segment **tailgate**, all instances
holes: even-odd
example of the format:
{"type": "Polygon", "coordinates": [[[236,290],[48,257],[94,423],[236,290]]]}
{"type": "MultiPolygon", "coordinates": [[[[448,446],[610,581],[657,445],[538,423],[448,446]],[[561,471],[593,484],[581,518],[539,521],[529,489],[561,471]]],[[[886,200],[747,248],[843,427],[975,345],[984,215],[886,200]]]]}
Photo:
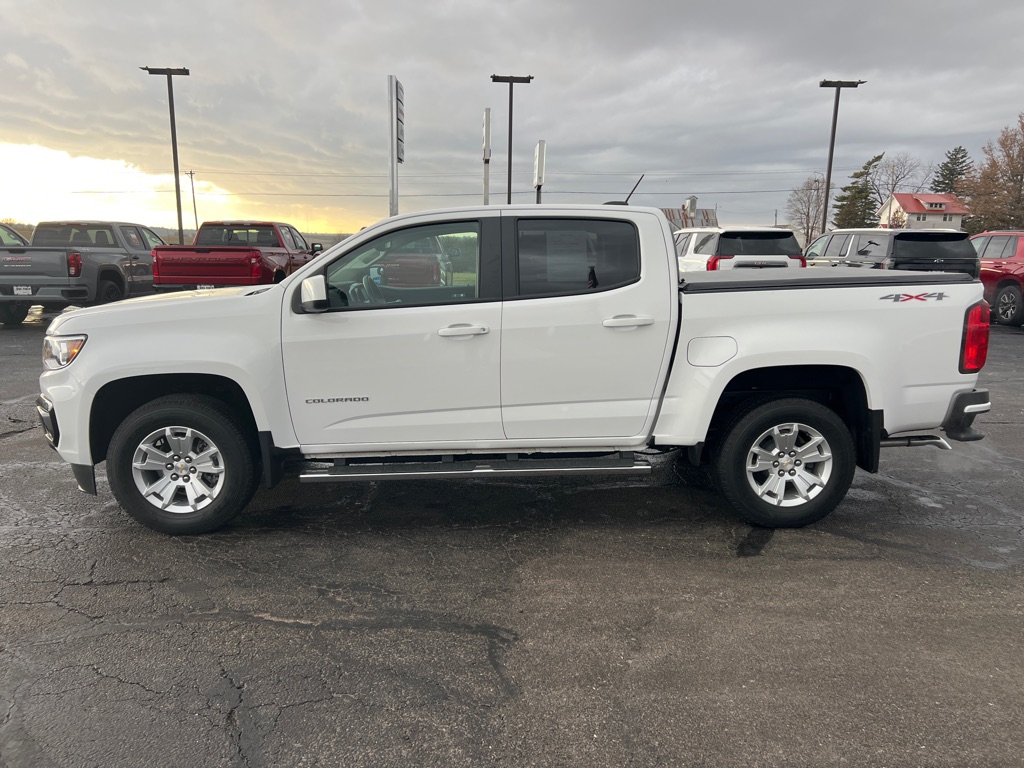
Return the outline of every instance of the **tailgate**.
{"type": "Polygon", "coordinates": [[[978,278],[980,270],[980,263],[976,250],[969,240],[967,233],[957,232],[917,232],[906,230],[897,234],[894,238],[892,252],[894,269],[922,271],[962,272],[978,278]]]}
{"type": "Polygon", "coordinates": [[[247,247],[197,248],[159,248],[154,249],[154,282],[158,284],[174,284],[185,283],[231,285],[251,284],[258,279],[259,251],[247,247]],[[254,278],[254,261],[257,266],[254,278]]]}
{"type": "Polygon", "coordinates": [[[6,296],[19,295],[28,296],[38,293],[38,288],[44,286],[66,287],[70,285],[66,250],[41,247],[5,247],[0,250],[0,294],[6,296]]]}

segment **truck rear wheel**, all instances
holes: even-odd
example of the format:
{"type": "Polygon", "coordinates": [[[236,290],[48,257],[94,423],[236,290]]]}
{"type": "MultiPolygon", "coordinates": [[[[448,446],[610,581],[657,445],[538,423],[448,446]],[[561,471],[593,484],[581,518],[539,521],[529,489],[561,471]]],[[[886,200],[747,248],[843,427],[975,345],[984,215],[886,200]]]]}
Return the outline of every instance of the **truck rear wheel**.
{"type": "Polygon", "coordinates": [[[137,409],[116,430],[111,440],[107,458],[107,475],[116,500],[130,516],[151,529],[170,534],[196,534],[211,531],[226,524],[242,511],[254,495],[259,478],[254,447],[245,436],[227,409],[217,400],[203,396],[181,395],[160,398],[137,409]]]}
{"type": "Polygon", "coordinates": [[[712,470],[718,488],[744,521],[766,527],[801,527],[820,520],[834,509],[844,498],[853,480],[856,464],[855,448],[849,429],[834,411],[814,401],[796,398],[781,398],[753,403],[735,414],[725,428],[712,461],[712,470]]]}
{"type": "Polygon", "coordinates": [[[13,327],[21,325],[26,318],[29,311],[29,306],[24,304],[4,304],[0,306],[0,321],[4,326],[13,327]]]}
{"type": "Polygon", "coordinates": [[[124,298],[124,291],[120,285],[114,281],[103,279],[98,282],[96,300],[96,304],[104,304],[118,301],[124,298]]]}

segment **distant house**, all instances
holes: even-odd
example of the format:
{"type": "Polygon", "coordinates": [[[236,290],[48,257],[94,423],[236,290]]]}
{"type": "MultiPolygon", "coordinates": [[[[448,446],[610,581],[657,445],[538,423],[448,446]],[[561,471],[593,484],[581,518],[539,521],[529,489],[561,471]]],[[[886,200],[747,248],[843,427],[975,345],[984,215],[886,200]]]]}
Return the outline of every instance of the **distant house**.
{"type": "Polygon", "coordinates": [[[878,210],[879,226],[886,227],[915,229],[924,228],[944,228],[961,229],[964,215],[968,213],[964,206],[954,194],[918,193],[894,193],[878,210]]]}

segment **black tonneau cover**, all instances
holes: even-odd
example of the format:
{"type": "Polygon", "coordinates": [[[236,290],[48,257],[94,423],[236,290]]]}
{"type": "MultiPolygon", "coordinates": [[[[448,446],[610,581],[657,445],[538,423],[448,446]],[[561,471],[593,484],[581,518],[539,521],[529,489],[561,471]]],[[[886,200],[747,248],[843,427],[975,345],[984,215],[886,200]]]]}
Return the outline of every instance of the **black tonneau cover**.
{"type": "Polygon", "coordinates": [[[889,285],[936,285],[978,282],[977,278],[962,272],[925,272],[902,270],[895,271],[881,270],[856,270],[840,266],[833,269],[731,270],[696,272],[687,272],[681,277],[679,288],[682,293],[696,293],[805,289],[836,287],[879,287],[889,285]]]}

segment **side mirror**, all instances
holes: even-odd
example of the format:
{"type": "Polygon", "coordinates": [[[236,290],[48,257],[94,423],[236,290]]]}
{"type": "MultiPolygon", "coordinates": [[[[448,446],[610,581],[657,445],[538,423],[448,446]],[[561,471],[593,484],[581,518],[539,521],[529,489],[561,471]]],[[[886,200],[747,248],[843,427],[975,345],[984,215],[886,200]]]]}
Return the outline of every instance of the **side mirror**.
{"type": "Polygon", "coordinates": [[[300,305],[304,313],[321,313],[327,311],[329,304],[327,298],[326,278],[322,275],[316,275],[304,279],[300,286],[300,305]]]}
{"type": "Polygon", "coordinates": [[[318,253],[324,250],[322,243],[311,243],[310,252],[314,254],[318,253]]]}

